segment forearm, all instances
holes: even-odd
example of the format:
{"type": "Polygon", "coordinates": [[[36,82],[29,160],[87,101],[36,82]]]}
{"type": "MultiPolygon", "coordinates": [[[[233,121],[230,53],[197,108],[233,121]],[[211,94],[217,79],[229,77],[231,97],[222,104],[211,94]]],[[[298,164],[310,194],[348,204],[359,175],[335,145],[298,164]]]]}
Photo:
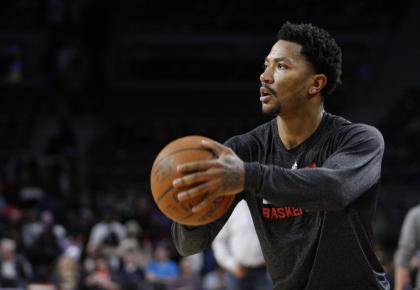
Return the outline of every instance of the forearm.
{"type": "Polygon", "coordinates": [[[185,256],[192,255],[205,250],[209,248],[212,242],[224,225],[229,218],[237,204],[242,198],[242,194],[239,194],[232,203],[230,207],[222,217],[215,221],[211,223],[201,226],[187,226],[174,222],[171,227],[171,238],[175,247],[180,255],[185,256]]]}
{"type": "Polygon", "coordinates": [[[211,227],[207,225],[203,226],[192,227],[179,224],[174,222],[171,228],[171,237],[174,245],[180,255],[185,256],[192,255],[197,253],[203,251],[209,247],[212,239],[211,236],[211,227]]]}
{"type": "Polygon", "coordinates": [[[406,288],[404,288],[409,282],[410,284],[410,273],[409,268],[398,266],[395,271],[395,285],[394,290],[402,290],[406,288]]]}
{"type": "Polygon", "coordinates": [[[245,181],[245,190],[256,193],[269,202],[273,204],[282,205],[291,205],[304,208],[311,209],[332,210],[344,208],[350,203],[374,185],[379,179],[380,165],[370,166],[362,170],[356,167],[352,168],[329,168],[325,167],[295,170],[287,169],[272,165],[265,165],[257,163],[245,163],[245,170],[246,174],[245,181]]]}

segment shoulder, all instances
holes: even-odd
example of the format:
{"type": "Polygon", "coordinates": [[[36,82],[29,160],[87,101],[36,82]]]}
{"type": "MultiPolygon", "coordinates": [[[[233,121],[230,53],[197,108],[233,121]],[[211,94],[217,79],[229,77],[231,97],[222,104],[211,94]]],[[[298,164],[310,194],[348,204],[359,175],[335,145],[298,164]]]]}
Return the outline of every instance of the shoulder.
{"type": "Polygon", "coordinates": [[[358,144],[362,143],[367,146],[371,145],[372,146],[383,150],[384,146],[384,140],[382,135],[380,131],[374,126],[362,123],[354,123],[342,117],[336,116],[329,114],[330,121],[332,129],[331,131],[342,144],[358,144]]]}
{"type": "Polygon", "coordinates": [[[125,231],[125,228],[123,224],[117,221],[113,221],[115,222],[112,222],[112,226],[117,229],[120,230],[125,231]]]}
{"type": "Polygon", "coordinates": [[[420,205],[418,205],[410,209],[409,209],[408,213],[407,211],[406,219],[414,219],[419,220],[420,223],[420,205]]]}
{"type": "Polygon", "coordinates": [[[96,231],[103,231],[107,229],[105,228],[107,228],[105,223],[101,222],[97,222],[99,223],[94,224],[91,231],[93,232],[96,231]]]}
{"type": "Polygon", "coordinates": [[[262,124],[255,128],[250,131],[243,134],[237,135],[230,138],[224,144],[234,150],[241,147],[246,146],[250,146],[260,144],[266,142],[268,136],[272,134],[273,128],[273,123],[276,119],[272,119],[272,120],[262,124]]]}
{"type": "Polygon", "coordinates": [[[375,142],[379,145],[383,146],[384,142],[383,136],[382,135],[378,129],[370,125],[358,123],[354,124],[353,124],[347,128],[346,132],[346,136],[348,137],[360,139],[366,141],[370,141],[375,142]]]}
{"type": "Polygon", "coordinates": [[[261,152],[264,152],[272,141],[274,129],[274,123],[275,119],[265,123],[246,133],[241,135],[237,135],[232,137],[225,142],[226,146],[231,148],[242,160],[250,162],[256,160],[261,152]]]}

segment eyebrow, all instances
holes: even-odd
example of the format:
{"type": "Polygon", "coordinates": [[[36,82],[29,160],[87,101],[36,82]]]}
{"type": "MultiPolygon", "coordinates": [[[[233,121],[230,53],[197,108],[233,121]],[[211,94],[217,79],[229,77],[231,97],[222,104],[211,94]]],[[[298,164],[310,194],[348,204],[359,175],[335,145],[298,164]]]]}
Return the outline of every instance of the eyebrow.
{"type": "MultiPolygon", "coordinates": [[[[279,58],[274,58],[273,61],[276,62],[286,61],[287,62],[292,63],[294,62],[290,59],[286,57],[277,57],[279,58]]],[[[269,62],[271,61],[267,58],[265,58],[266,63],[267,62],[269,62]]]]}

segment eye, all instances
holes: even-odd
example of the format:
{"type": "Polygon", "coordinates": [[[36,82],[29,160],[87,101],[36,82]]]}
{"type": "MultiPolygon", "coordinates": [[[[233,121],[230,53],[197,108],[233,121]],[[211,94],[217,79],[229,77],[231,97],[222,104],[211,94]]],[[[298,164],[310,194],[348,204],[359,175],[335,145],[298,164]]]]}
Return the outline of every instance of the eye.
{"type": "Polygon", "coordinates": [[[265,70],[266,70],[269,65],[267,64],[269,63],[265,63],[262,65],[262,69],[265,70]]]}
{"type": "Polygon", "coordinates": [[[278,69],[282,69],[283,70],[288,68],[285,64],[281,63],[280,62],[277,66],[278,69]]]}

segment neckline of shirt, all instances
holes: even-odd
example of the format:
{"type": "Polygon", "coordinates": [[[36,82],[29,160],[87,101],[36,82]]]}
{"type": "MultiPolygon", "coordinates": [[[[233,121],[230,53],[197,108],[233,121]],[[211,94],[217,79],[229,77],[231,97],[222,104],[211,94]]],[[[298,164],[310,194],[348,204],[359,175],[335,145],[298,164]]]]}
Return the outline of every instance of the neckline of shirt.
{"type": "Polygon", "coordinates": [[[278,133],[278,130],[277,121],[275,117],[272,121],[272,126],[273,132],[275,136],[275,144],[280,146],[275,146],[285,153],[290,154],[297,154],[303,151],[307,148],[318,138],[323,127],[325,126],[327,118],[330,114],[325,111],[323,113],[322,119],[320,123],[316,129],[308,138],[298,145],[290,149],[287,149],[284,145],[278,133]]]}

